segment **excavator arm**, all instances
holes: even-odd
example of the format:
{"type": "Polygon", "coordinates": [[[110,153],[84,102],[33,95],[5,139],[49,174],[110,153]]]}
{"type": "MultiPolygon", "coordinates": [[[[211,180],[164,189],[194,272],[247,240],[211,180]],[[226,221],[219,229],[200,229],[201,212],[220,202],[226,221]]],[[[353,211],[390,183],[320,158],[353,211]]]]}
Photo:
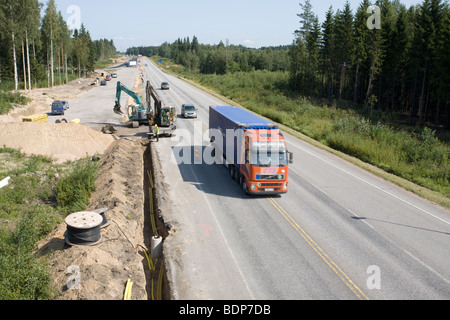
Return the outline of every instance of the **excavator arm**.
{"type": "Polygon", "coordinates": [[[142,106],[142,101],[140,97],[134,92],[127,87],[119,81],[117,84],[116,95],[116,99],[114,108],[114,112],[117,114],[122,115],[123,113],[121,110],[120,99],[121,101],[121,94],[123,90],[126,93],[134,99],[138,105],[142,106]]]}

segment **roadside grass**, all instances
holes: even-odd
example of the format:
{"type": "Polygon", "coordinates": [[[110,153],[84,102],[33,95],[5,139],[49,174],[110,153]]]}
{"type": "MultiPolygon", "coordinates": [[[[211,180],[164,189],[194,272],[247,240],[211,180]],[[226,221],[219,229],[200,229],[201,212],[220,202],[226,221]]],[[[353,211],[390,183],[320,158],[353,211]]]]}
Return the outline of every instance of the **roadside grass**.
{"type": "Polygon", "coordinates": [[[11,110],[15,108],[19,105],[26,105],[30,100],[19,93],[15,93],[0,91],[0,114],[8,114],[11,110]]]}
{"type": "Polygon", "coordinates": [[[88,158],[75,162],[69,162],[63,165],[55,165],[51,158],[40,156],[27,156],[18,150],[7,148],[0,148],[0,180],[10,176],[9,184],[0,190],[0,300],[46,300],[53,299],[55,295],[47,265],[47,258],[38,256],[36,252],[36,243],[44,238],[73,210],[83,210],[87,207],[90,195],[95,187],[92,183],[96,177],[97,163],[88,158]]]}
{"type": "Polygon", "coordinates": [[[182,70],[178,67],[174,68],[165,68],[171,72],[177,72],[182,76],[200,84],[239,104],[252,111],[288,127],[309,137],[333,149],[354,157],[364,162],[380,168],[386,172],[402,178],[443,195],[433,200],[449,208],[450,188],[450,148],[448,144],[438,139],[435,131],[426,127],[413,129],[402,127],[396,127],[385,122],[377,121],[372,121],[361,115],[361,110],[349,108],[324,105],[320,106],[306,98],[293,95],[288,89],[289,77],[288,72],[272,72],[266,71],[240,72],[231,74],[219,75],[192,74],[182,70]]]}

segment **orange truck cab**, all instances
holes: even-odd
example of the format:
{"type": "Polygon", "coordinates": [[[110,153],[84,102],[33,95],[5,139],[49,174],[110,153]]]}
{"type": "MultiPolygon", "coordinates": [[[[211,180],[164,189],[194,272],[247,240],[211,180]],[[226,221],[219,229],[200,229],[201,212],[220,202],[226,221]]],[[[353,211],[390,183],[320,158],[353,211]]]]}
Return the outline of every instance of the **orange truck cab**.
{"type": "Polygon", "coordinates": [[[216,156],[220,158],[228,169],[231,178],[239,182],[242,188],[247,194],[256,195],[270,195],[287,193],[289,185],[289,166],[293,161],[293,154],[288,151],[285,139],[278,126],[260,117],[241,108],[227,106],[223,107],[210,107],[210,137],[216,156]]]}

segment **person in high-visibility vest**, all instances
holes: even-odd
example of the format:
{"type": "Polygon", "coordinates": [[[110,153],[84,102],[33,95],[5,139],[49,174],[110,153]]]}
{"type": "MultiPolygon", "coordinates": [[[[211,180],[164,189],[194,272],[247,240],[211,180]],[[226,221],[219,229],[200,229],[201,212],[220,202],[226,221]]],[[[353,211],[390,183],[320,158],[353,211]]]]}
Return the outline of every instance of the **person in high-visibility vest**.
{"type": "Polygon", "coordinates": [[[157,141],[159,141],[159,128],[155,123],[155,132],[157,141]]]}

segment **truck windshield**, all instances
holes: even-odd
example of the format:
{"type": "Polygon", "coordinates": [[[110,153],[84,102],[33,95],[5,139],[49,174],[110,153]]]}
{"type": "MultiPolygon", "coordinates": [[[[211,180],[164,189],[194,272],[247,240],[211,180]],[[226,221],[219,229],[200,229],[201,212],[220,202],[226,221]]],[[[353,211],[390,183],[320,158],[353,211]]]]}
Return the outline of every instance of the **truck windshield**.
{"type": "Polygon", "coordinates": [[[284,167],[288,165],[287,153],[284,151],[270,152],[272,151],[252,151],[250,161],[252,165],[259,167],[284,167]]]}

